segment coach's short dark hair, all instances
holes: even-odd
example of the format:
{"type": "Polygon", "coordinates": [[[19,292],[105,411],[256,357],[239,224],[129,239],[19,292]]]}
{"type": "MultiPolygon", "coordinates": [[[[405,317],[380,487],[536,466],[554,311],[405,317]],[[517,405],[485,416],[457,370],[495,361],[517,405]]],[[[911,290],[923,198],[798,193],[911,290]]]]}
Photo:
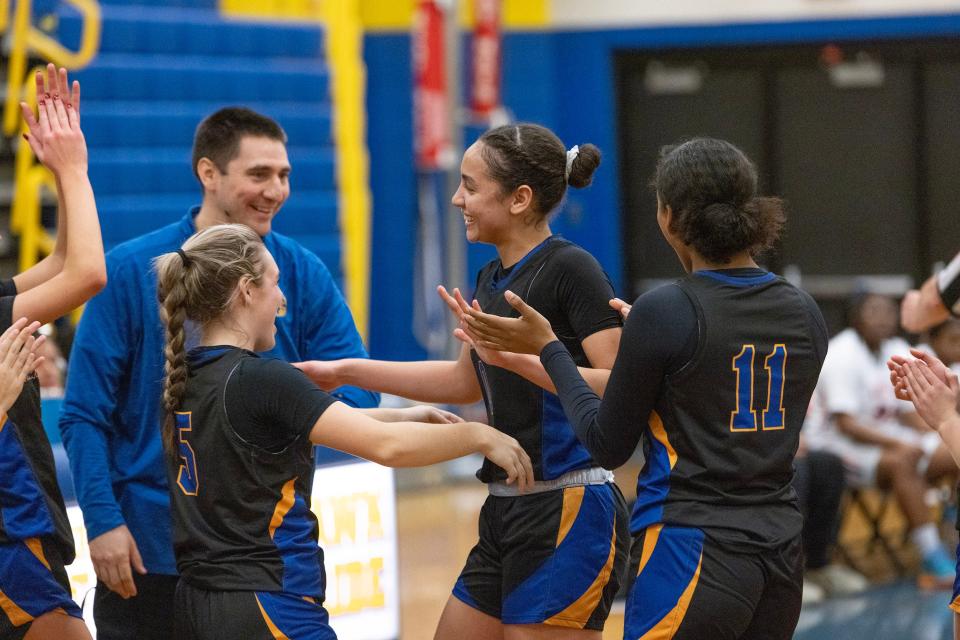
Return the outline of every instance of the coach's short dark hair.
{"type": "Polygon", "coordinates": [[[782,201],[778,198],[757,196],[757,172],[753,164],[742,151],[729,142],[708,138],[696,138],[681,144],[662,148],[653,185],[662,204],[672,208],[671,230],[684,244],[692,246],[706,259],[715,263],[727,263],[735,255],[748,249],[754,256],[772,247],[779,237],[785,218],[782,201]]]}
{"type": "Polygon", "coordinates": [[[195,176],[199,177],[197,167],[200,160],[205,157],[212,161],[222,173],[226,172],[227,165],[238,153],[241,140],[244,136],[265,137],[286,144],[287,135],[277,122],[270,118],[245,107],[225,107],[206,117],[198,126],[195,133],[192,154],[192,166],[195,176]]]}

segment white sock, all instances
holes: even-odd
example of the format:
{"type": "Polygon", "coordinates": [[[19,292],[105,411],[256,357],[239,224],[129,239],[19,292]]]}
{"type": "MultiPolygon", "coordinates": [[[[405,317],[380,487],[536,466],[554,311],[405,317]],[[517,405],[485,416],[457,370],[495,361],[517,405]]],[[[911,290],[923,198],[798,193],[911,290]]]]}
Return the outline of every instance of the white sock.
{"type": "Polygon", "coordinates": [[[938,531],[936,527],[933,523],[928,523],[918,527],[911,532],[911,539],[918,548],[922,557],[926,557],[940,549],[941,545],[938,531]]]}

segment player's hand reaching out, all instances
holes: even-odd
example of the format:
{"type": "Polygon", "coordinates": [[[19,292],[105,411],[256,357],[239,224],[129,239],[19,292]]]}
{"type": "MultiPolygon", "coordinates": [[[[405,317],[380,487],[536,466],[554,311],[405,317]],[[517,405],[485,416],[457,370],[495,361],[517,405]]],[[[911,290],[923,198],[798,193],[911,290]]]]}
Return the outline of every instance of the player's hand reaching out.
{"type": "Polygon", "coordinates": [[[516,483],[519,490],[523,492],[534,483],[534,473],[531,460],[527,454],[516,439],[491,427],[477,423],[466,423],[485,428],[485,443],[481,450],[484,456],[507,473],[507,484],[516,483]]]}
{"type": "Polygon", "coordinates": [[[84,137],[80,127],[79,105],[80,95],[79,83],[75,80],[71,89],[68,82],[66,68],[57,68],[52,63],[47,66],[45,82],[43,72],[36,72],[38,114],[36,118],[26,103],[21,103],[21,109],[29,131],[24,136],[37,158],[59,178],[65,173],[72,171],[86,174],[88,159],[87,150],[84,137]]]}
{"type": "Polygon", "coordinates": [[[435,407],[427,405],[417,405],[396,410],[399,417],[397,421],[402,421],[421,422],[438,424],[457,423],[463,422],[462,418],[451,412],[435,407]]]}
{"type": "Polygon", "coordinates": [[[35,339],[33,335],[40,326],[39,322],[28,323],[27,318],[21,318],[12,324],[0,337],[0,412],[6,415],[20,394],[26,379],[43,361],[43,357],[36,354],[36,349],[45,341],[43,335],[35,339]]]}
{"type": "Polygon", "coordinates": [[[300,369],[312,382],[325,391],[330,391],[338,387],[342,386],[338,372],[338,365],[337,361],[317,361],[315,360],[292,363],[294,367],[300,369]]]}
{"type": "Polygon", "coordinates": [[[508,290],[504,295],[508,303],[521,314],[519,318],[509,318],[488,314],[472,307],[465,308],[463,318],[477,345],[494,350],[539,355],[545,346],[557,339],[548,320],[544,316],[528,305],[517,295],[508,290]]]}
{"type": "Polygon", "coordinates": [[[624,321],[626,320],[632,308],[632,305],[619,298],[614,298],[609,300],[609,304],[612,308],[620,313],[624,321]]]}
{"type": "MultiPolygon", "coordinates": [[[[484,363],[493,366],[510,369],[509,353],[485,348],[477,343],[476,336],[471,333],[464,319],[464,312],[469,307],[458,288],[454,288],[452,296],[443,286],[438,286],[437,291],[441,298],[447,305],[458,321],[458,326],[453,333],[456,338],[474,350],[484,363]]],[[[478,311],[482,310],[478,302],[474,299],[473,308],[478,311]]]]}

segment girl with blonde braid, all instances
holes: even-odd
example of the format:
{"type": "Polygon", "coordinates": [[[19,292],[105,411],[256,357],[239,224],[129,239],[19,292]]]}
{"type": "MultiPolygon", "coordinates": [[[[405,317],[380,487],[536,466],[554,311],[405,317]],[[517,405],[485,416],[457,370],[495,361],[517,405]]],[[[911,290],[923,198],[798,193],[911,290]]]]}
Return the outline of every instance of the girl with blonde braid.
{"type": "Polygon", "coordinates": [[[320,444],[394,467],[426,465],[479,451],[503,468],[509,479],[523,488],[534,478],[530,461],[516,440],[484,424],[460,422],[454,415],[428,407],[358,410],[336,401],[290,364],[256,355],[274,346],[275,318],[285,304],[276,263],[255,232],[243,225],[217,225],[193,235],[179,250],[156,258],[161,317],[166,328],[163,440],[167,453],[173,512],[174,548],[180,578],[175,599],[177,637],[185,639],[229,638],[311,640],[336,638],[323,605],[325,579],[316,518],[309,509],[314,471],[314,444],[320,444]],[[200,346],[187,350],[187,343],[198,337],[200,346]]]}

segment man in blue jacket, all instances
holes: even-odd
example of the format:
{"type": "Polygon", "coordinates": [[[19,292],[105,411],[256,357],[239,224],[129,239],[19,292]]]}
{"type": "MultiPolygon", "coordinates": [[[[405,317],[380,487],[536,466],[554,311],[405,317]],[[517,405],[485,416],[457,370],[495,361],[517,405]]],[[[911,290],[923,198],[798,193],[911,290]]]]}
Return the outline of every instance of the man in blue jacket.
{"type": "MultiPolygon", "coordinates": [[[[277,318],[277,346],[268,354],[291,361],[367,357],[347,306],[323,262],[293,240],[271,231],[271,222],[290,194],[286,135],[275,121],[244,108],[225,108],[207,117],[198,127],[193,146],[193,169],[203,188],[203,201],[180,221],[120,245],[107,255],[108,286],[88,304],[73,343],[65,400],[59,424],[72,469],[98,581],[93,613],[100,640],[172,638],[173,598],[177,578],[172,546],[168,490],[160,434],[160,400],[164,370],[164,335],[158,313],[153,257],[175,250],[197,230],[219,223],[245,223],[259,233],[280,267],[280,286],[287,296],[286,313],[277,318]]],[[[333,394],[354,407],[376,407],[378,395],[345,386],[333,394]]]]}

